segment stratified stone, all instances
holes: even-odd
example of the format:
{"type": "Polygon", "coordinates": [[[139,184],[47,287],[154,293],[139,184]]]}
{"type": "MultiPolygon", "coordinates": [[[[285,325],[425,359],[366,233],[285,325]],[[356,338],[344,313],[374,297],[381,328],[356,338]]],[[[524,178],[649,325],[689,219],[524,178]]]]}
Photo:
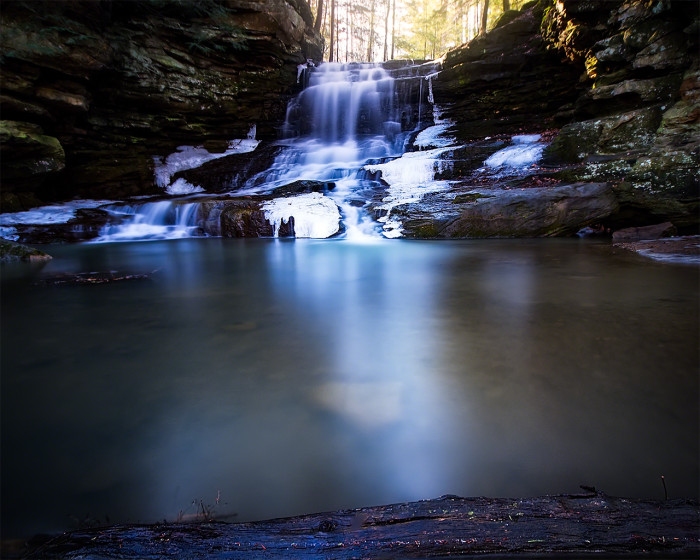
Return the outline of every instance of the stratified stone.
{"type": "Polygon", "coordinates": [[[446,203],[442,203],[443,212],[434,212],[436,201],[446,195],[440,193],[426,198],[426,202],[394,208],[393,214],[402,221],[406,237],[473,238],[498,237],[547,237],[573,235],[583,227],[606,218],[618,209],[617,199],[608,184],[581,183],[553,188],[534,188],[518,190],[480,190],[476,193],[483,196],[460,199],[449,211],[446,203]]]}
{"type": "Polygon", "coordinates": [[[614,232],[612,237],[614,242],[622,242],[659,239],[663,237],[669,237],[677,234],[677,230],[673,224],[668,221],[663,223],[654,225],[639,227],[626,228],[614,232]]]}

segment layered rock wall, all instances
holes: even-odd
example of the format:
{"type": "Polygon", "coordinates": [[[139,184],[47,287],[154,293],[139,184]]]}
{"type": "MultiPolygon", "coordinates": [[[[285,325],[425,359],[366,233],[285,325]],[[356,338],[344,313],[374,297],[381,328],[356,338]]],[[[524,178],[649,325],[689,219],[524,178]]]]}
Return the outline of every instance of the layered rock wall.
{"type": "Polygon", "coordinates": [[[557,171],[551,178],[562,182],[609,182],[621,204],[619,210],[606,221],[613,228],[670,221],[689,233],[698,229],[698,215],[700,152],[700,65],[698,61],[699,3],[670,0],[542,0],[525,5],[520,12],[507,12],[493,31],[447,53],[443,70],[435,83],[435,101],[446,105],[446,115],[456,122],[456,134],[466,142],[489,136],[559,129],[545,155],[544,163],[557,171]]]}
{"type": "Polygon", "coordinates": [[[229,139],[244,137],[255,124],[259,138],[275,138],[290,96],[298,90],[297,65],[321,56],[321,38],[313,32],[311,11],[304,0],[206,0],[192,1],[138,0],[40,2],[4,1],[0,15],[2,63],[0,141],[2,148],[2,211],[19,210],[47,200],[76,196],[116,198],[153,192],[153,156],[170,154],[178,144],[204,143],[211,150],[223,149],[229,139]]]}

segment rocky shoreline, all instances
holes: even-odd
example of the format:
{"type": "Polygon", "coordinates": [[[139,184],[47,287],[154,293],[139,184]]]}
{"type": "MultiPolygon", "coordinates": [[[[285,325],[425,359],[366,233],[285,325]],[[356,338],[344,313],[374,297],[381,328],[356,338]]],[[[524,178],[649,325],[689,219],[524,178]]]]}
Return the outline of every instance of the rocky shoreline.
{"type": "Polygon", "coordinates": [[[348,559],[359,558],[463,558],[476,556],[490,558],[579,558],[593,555],[597,558],[696,558],[700,550],[699,524],[700,505],[694,500],[636,500],[613,497],[591,489],[582,494],[515,499],[444,496],[437,499],[247,523],[223,523],[205,518],[196,523],[166,523],[150,525],[120,525],[80,530],[53,537],[38,538],[26,544],[4,543],[3,557],[32,559],[77,558],[153,558],[224,559],[283,558],[288,560],[322,558],[348,559]]]}

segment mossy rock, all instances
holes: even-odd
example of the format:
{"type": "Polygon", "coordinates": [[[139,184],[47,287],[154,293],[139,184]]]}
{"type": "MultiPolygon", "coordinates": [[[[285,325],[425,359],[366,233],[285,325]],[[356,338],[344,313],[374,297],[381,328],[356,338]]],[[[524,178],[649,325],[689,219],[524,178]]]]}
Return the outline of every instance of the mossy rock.
{"type": "Polygon", "coordinates": [[[573,123],[562,128],[557,136],[547,148],[543,151],[543,157],[545,162],[554,163],[564,162],[565,163],[574,163],[582,161],[587,158],[589,154],[594,153],[597,149],[598,144],[603,126],[600,121],[585,121],[581,122],[573,123]]]}
{"type": "Polygon", "coordinates": [[[52,259],[51,256],[41,251],[25,245],[4,239],[0,239],[0,263],[19,261],[41,262],[52,259]]]}
{"type": "Polygon", "coordinates": [[[60,171],[65,168],[65,153],[58,139],[44,134],[43,130],[39,125],[17,121],[2,120],[0,124],[0,152],[2,156],[2,176],[4,181],[19,179],[60,171]]]}

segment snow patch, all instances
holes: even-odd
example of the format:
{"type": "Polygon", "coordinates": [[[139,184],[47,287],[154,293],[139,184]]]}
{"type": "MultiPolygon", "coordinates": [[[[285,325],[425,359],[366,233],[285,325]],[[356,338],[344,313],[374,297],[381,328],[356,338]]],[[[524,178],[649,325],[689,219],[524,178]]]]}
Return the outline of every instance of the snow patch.
{"type": "Polygon", "coordinates": [[[166,187],[166,193],[172,195],[181,195],[192,194],[205,191],[201,186],[191,184],[184,179],[179,177],[175,182],[171,184],[166,187]]]}
{"type": "Polygon", "coordinates": [[[448,121],[443,121],[443,122],[427,128],[421,131],[416,137],[413,144],[420,149],[429,148],[439,148],[451,146],[455,143],[455,138],[446,135],[447,130],[452,126],[452,122],[448,121]]]}
{"type": "Polygon", "coordinates": [[[278,198],[265,202],[262,206],[266,219],[273,224],[274,236],[277,237],[283,221],[287,223],[293,215],[294,221],[295,238],[327,238],[338,232],[341,217],[337,205],[329,198],[320,193],[308,193],[290,197],[278,198]]]}
{"type": "Polygon", "coordinates": [[[398,205],[417,202],[426,194],[443,190],[449,187],[449,181],[434,180],[436,172],[441,172],[451,167],[451,162],[440,159],[440,155],[452,148],[437,148],[431,150],[405,153],[401,157],[385,163],[373,165],[365,165],[364,169],[374,173],[380,171],[384,180],[389,184],[388,192],[378,209],[386,210],[387,214],[378,220],[383,223],[385,237],[393,238],[401,235],[401,222],[391,216],[391,210],[398,205]]]}
{"type": "Polygon", "coordinates": [[[96,208],[113,203],[115,201],[103,200],[74,200],[64,203],[44,206],[21,212],[0,214],[0,226],[6,226],[18,224],[30,224],[43,225],[65,223],[75,217],[76,210],[84,208],[96,208]]]}
{"type": "Polygon", "coordinates": [[[524,168],[538,162],[546,145],[539,142],[541,135],[521,135],[511,137],[513,144],[505,148],[498,151],[485,160],[484,165],[488,167],[495,168],[505,167],[512,168],[524,168]]]}
{"type": "Polygon", "coordinates": [[[252,125],[247,138],[243,139],[232,140],[225,151],[221,153],[212,153],[200,146],[181,146],[173,153],[164,158],[158,156],[154,157],[155,168],[154,172],[156,184],[160,187],[166,189],[170,186],[172,176],[177,172],[198,167],[207,162],[227,156],[234,153],[244,153],[254,151],[260,141],[255,140],[256,126],[252,125]]]}

